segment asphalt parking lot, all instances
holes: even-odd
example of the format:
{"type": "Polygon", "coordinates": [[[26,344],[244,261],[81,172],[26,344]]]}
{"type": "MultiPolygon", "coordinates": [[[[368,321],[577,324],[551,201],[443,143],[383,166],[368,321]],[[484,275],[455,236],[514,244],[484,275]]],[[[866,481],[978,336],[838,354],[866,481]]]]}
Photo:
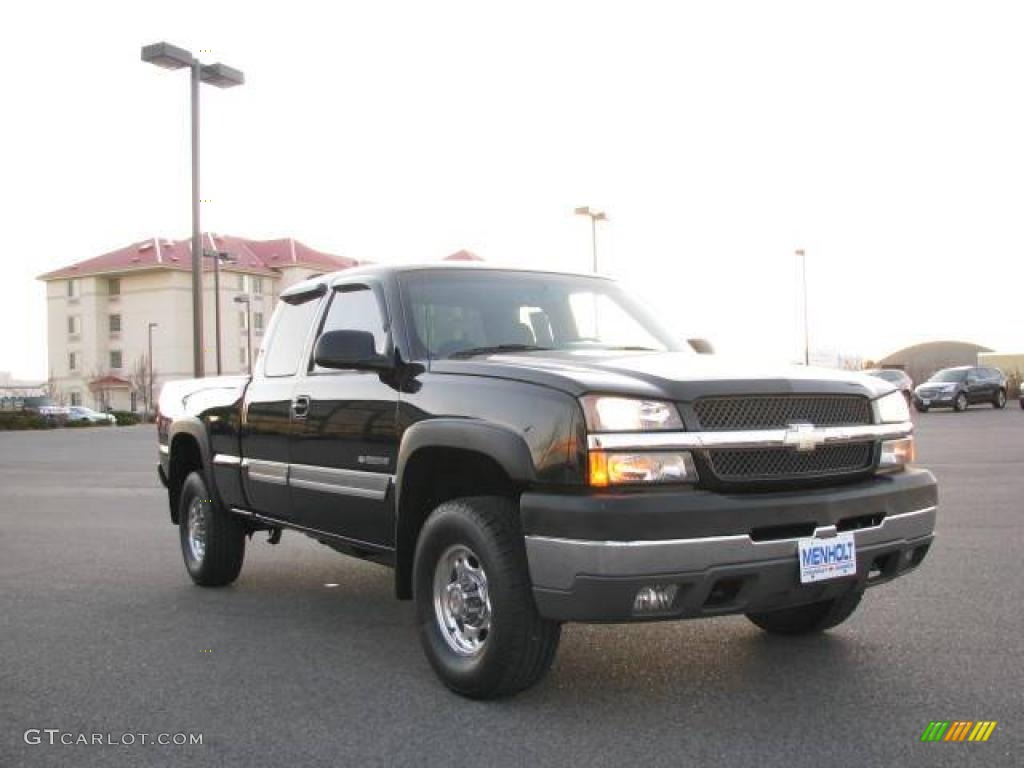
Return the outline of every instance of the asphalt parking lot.
{"type": "Polygon", "coordinates": [[[935,412],[917,416],[920,463],[935,470],[941,485],[937,544],[918,573],[869,593],[854,619],[823,637],[791,640],[768,638],[742,617],[637,626],[567,626],[551,676],[527,694],[502,702],[469,702],[447,692],[434,678],[415,637],[411,604],[394,601],[389,570],[348,559],[297,534],[287,534],[277,548],[256,539],[239,580],[231,589],[205,590],[190,585],[155,471],[155,438],[151,427],[0,434],[0,724],[0,765],[249,765],[732,765],[1021,765],[1024,742],[1024,650],[1022,520],[1024,509],[1024,412],[1013,403],[1003,412],[979,407],[962,414],[935,412]],[[26,745],[27,728],[77,733],[202,733],[202,746],[26,745]],[[988,744],[920,743],[920,735],[930,720],[998,720],[988,744]]]}

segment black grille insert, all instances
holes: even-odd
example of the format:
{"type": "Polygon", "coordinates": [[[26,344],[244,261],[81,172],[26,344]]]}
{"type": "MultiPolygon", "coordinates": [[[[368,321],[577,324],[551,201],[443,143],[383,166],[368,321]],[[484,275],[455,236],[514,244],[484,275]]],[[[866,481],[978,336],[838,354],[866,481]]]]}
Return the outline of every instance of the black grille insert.
{"type": "Polygon", "coordinates": [[[707,460],[712,474],[721,481],[745,482],[761,480],[792,479],[839,475],[865,470],[871,467],[873,459],[873,444],[869,442],[841,443],[821,446],[812,451],[801,452],[793,448],[760,448],[714,449],[707,452],[707,460]]]}
{"type": "Polygon", "coordinates": [[[700,398],[693,405],[700,429],[714,431],[785,428],[794,423],[809,423],[818,426],[846,426],[872,423],[870,401],[865,397],[853,395],[756,395],[700,398]]]}

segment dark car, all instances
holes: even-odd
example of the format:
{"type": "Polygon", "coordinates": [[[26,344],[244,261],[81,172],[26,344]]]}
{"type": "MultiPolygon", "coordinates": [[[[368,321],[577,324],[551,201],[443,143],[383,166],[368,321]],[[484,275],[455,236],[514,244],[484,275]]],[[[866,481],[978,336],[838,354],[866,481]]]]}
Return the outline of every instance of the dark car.
{"type": "MultiPolygon", "coordinates": [[[[636,622],[743,614],[766,632],[789,635],[823,632],[850,618],[867,590],[909,574],[922,563],[932,542],[937,502],[935,478],[914,465],[913,426],[906,401],[890,384],[867,376],[805,367],[764,369],[694,353],[613,281],[597,277],[478,267],[372,267],[315,277],[282,292],[252,375],[169,382],[162,390],[158,414],[159,466],[188,574],[198,586],[224,586],[238,577],[251,533],[267,530],[275,544],[284,528],[305,534],[340,552],[393,567],[395,596],[415,602],[416,623],[427,659],[445,684],[463,695],[482,698],[513,694],[537,682],[552,664],[563,622],[636,622]]],[[[891,625],[912,620],[912,603],[886,600],[891,625]]],[[[685,665],[687,648],[671,651],[685,665]]]]}
{"type": "Polygon", "coordinates": [[[864,373],[884,380],[896,386],[903,394],[909,404],[912,399],[914,386],[911,377],[903,371],[898,369],[870,369],[864,371],[864,373]]]}
{"type": "Polygon", "coordinates": [[[990,404],[999,409],[1005,407],[1007,396],[1007,383],[1005,375],[998,369],[985,367],[964,366],[940,370],[914,390],[913,405],[920,412],[926,412],[933,407],[949,407],[958,412],[966,410],[972,404],[990,404]]]}

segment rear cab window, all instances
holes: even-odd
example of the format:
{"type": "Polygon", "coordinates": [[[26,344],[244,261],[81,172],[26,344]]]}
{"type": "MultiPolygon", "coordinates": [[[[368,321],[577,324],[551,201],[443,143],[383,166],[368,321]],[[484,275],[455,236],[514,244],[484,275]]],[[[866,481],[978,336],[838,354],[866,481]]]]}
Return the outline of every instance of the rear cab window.
{"type": "Polygon", "coordinates": [[[283,377],[296,375],[305,350],[305,344],[316,316],[322,294],[313,293],[294,302],[283,301],[279,304],[272,319],[266,342],[260,354],[263,359],[263,375],[267,377],[283,377]]]}

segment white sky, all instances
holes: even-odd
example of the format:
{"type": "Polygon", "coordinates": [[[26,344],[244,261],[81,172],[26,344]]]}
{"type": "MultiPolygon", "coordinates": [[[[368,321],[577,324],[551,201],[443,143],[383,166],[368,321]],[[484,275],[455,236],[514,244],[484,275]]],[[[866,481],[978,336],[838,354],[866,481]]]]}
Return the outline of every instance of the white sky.
{"type": "Polygon", "coordinates": [[[317,248],[379,262],[433,260],[465,247],[493,262],[586,270],[590,260],[589,223],[571,212],[579,204],[606,209],[613,220],[600,231],[603,264],[651,302],[680,334],[708,336],[721,351],[790,359],[799,347],[794,248],[808,251],[812,345],[875,357],[917,341],[955,337],[1010,351],[1024,350],[1024,108],[1024,5],[987,2],[516,2],[236,3],[218,2],[20,3],[6,7],[0,39],[3,246],[0,288],[0,368],[24,377],[45,377],[45,301],[38,273],[154,235],[185,238],[189,231],[187,75],[142,64],[139,46],[164,39],[246,71],[246,86],[226,91],[203,87],[204,229],[257,238],[292,235],[317,248]]]}

